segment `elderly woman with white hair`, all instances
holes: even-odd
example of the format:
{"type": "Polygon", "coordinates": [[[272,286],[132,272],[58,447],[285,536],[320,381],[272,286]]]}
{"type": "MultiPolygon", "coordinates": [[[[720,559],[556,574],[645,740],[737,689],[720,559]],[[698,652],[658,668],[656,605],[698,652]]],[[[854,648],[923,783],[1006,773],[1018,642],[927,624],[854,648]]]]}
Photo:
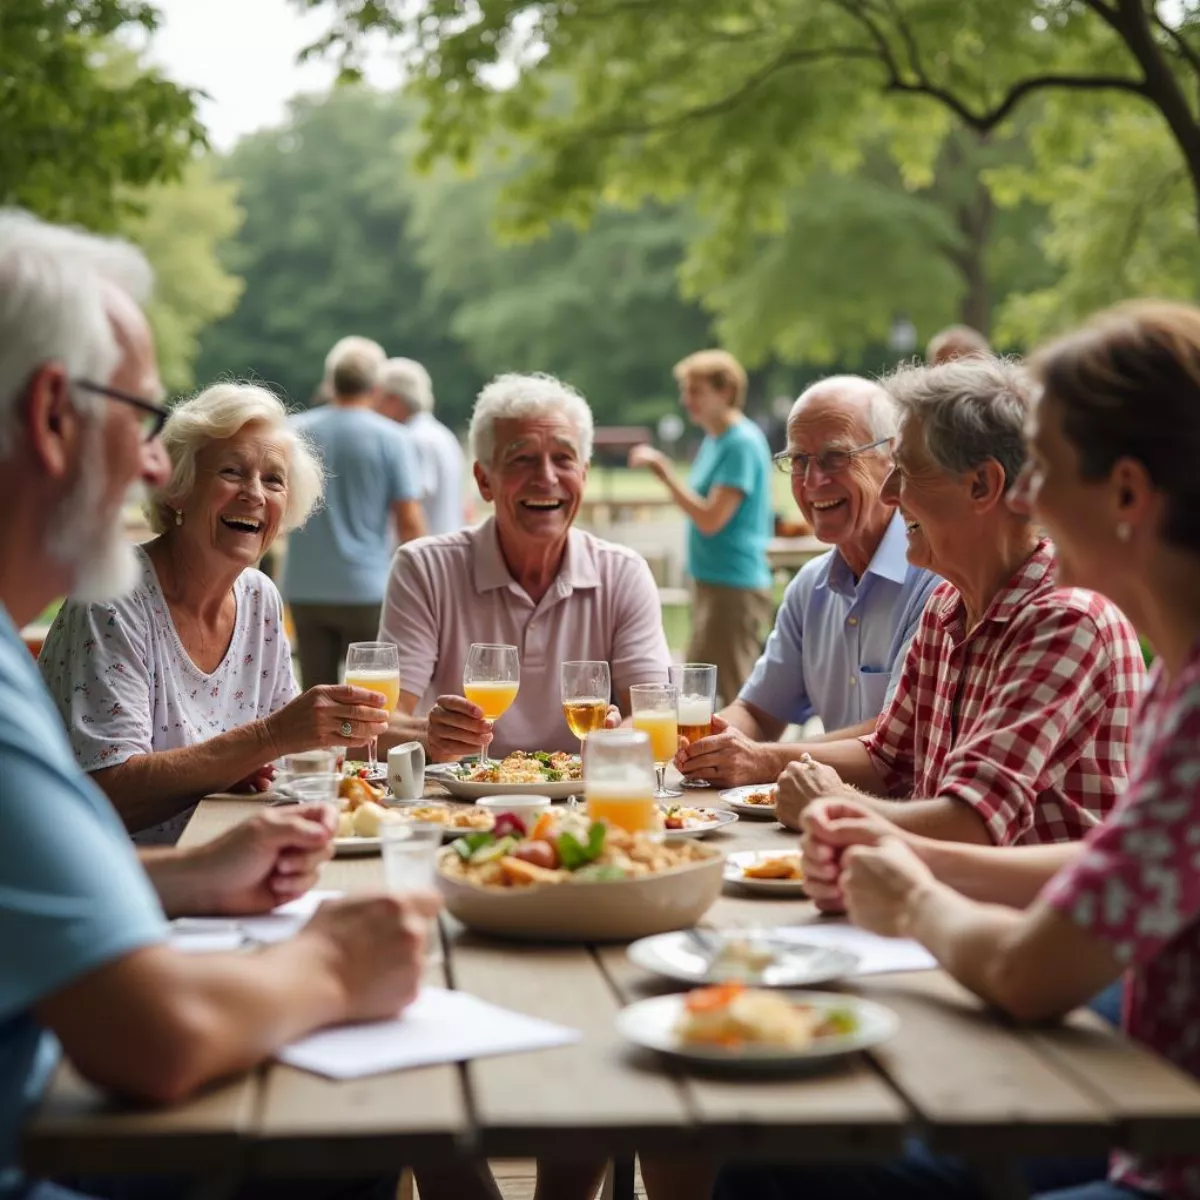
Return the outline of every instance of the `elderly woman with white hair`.
{"type": "Polygon", "coordinates": [[[139,571],[134,590],[111,604],[67,600],[42,646],[39,665],[66,725],[77,761],[107,794],[138,842],[175,842],[199,796],[226,789],[262,790],[270,780],[269,762],[283,754],[322,746],[360,744],[386,726],[378,695],[357,688],[318,687],[297,696],[279,593],[256,565],[278,534],[300,527],[323,497],[322,465],[292,428],[280,399],[259,386],[220,382],[173,409],[161,436],[173,468],[167,484],[150,499],[147,512],[157,538],[136,549],[139,571]]]}
{"type": "Polygon", "coordinates": [[[494,504],[494,515],[476,527],[402,546],[394,558],[381,621],[380,639],[398,645],[403,693],[389,740],[421,739],[435,762],[456,760],[489,744],[489,753],[502,755],[514,750],[574,750],[578,747],[559,706],[559,665],[566,660],[601,660],[610,663],[614,700],[626,712],[631,684],[667,682],[669,662],[657,589],[646,562],[637,553],[574,528],[587,478],[593,440],[593,418],[586,400],[572,388],[549,375],[507,374],[494,379],[478,396],[469,428],[474,477],[483,500],[494,504]],[[516,645],[521,659],[521,690],[494,730],[479,707],[462,697],[464,665],[472,642],[516,645]]]}

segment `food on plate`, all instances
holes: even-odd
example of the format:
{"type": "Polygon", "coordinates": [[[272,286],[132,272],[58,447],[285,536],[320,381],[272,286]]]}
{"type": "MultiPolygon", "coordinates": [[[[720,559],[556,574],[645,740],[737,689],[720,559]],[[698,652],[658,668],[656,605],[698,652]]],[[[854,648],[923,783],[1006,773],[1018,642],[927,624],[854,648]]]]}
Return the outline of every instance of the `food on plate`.
{"type": "Polygon", "coordinates": [[[582,767],[580,757],[564,752],[514,751],[500,761],[486,766],[475,764],[460,764],[454,772],[462,782],[496,784],[531,784],[582,780],[582,767]]]}
{"type": "Polygon", "coordinates": [[[406,809],[406,816],[413,821],[439,824],[453,830],[480,831],[490,831],[493,827],[495,819],[491,811],[482,808],[468,807],[452,807],[436,804],[420,804],[406,809]]]}
{"type": "Polygon", "coordinates": [[[852,1012],[840,1010],[821,1010],[811,1005],[795,1002],[776,992],[745,987],[743,983],[731,982],[693,990],[685,997],[684,1008],[674,1031],[683,1042],[735,1049],[749,1045],[801,1050],[821,1037],[841,1036],[854,1032],[856,1025],[852,1012]]]}
{"type": "Polygon", "coordinates": [[[348,775],[343,777],[339,784],[338,795],[345,809],[350,812],[355,812],[359,807],[368,803],[380,803],[387,793],[384,787],[371,784],[367,779],[356,775],[348,775]]]}
{"type": "Polygon", "coordinates": [[[351,813],[348,809],[339,815],[338,836],[350,836],[364,838],[372,838],[380,836],[380,829],[383,824],[396,823],[402,819],[397,812],[372,801],[361,805],[351,813]],[[349,833],[341,832],[349,819],[349,833]]]}
{"type": "Polygon", "coordinates": [[[776,855],[758,860],[742,868],[743,878],[765,880],[803,880],[801,855],[792,853],[776,855]]]}
{"type": "Polygon", "coordinates": [[[776,804],[776,789],[771,788],[748,793],[742,797],[743,803],[756,806],[771,807],[776,804]]]}
{"type": "Polygon", "coordinates": [[[725,977],[748,977],[759,976],[765,970],[776,963],[778,957],[775,951],[761,941],[750,937],[726,937],[709,964],[709,970],[725,977]]]}
{"type": "Polygon", "coordinates": [[[710,853],[689,841],[664,842],[645,834],[633,834],[576,812],[542,814],[529,837],[522,822],[512,814],[501,813],[492,832],[466,835],[442,853],[438,867],[444,876],[488,888],[517,888],[540,884],[580,883],[636,878],[660,873],[711,857],[710,853]]]}
{"type": "Polygon", "coordinates": [[[672,805],[663,810],[662,828],[668,831],[675,830],[685,830],[714,823],[719,819],[717,814],[714,810],[702,808],[695,808],[678,805],[672,805]]]}

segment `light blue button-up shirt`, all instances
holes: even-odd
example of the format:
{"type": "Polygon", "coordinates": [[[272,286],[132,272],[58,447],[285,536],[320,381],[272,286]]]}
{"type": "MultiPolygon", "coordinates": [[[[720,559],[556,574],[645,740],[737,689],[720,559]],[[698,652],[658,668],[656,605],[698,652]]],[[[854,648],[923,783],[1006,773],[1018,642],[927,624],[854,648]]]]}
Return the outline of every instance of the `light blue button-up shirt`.
{"type": "Polygon", "coordinates": [[[942,579],[907,562],[905,524],[898,511],[892,518],[866,571],[857,581],[837,548],[807,563],[790,583],[763,653],[738,698],[779,720],[797,724],[819,715],[827,731],[854,726],[879,715],[897,686],[907,650],[929,595],[942,579]]]}

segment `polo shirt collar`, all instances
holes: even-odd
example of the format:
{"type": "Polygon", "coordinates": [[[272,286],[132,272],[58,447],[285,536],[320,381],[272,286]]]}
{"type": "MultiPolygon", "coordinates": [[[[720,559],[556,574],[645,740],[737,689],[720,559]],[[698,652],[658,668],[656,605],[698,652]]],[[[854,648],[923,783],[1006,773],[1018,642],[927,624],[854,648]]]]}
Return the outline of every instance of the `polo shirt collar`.
{"type": "MultiPolygon", "coordinates": [[[[889,522],[863,576],[871,574],[902,585],[907,579],[909,568],[907,557],[907,537],[902,516],[897,509],[889,522]]],[[[856,585],[851,571],[838,548],[829,557],[824,583],[835,591],[852,594],[856,585]]]]}
{"type": "MultiPolygon", "coordinates": [[[[1030,595],[1043,588],[1054,570],[1055,556],[1053,544],[1043,537],[1029,557],[1019,567],[992,600],[978,624],[1005,623],[1024,609],[1030,595]]],[[[954,587],[940,606],[939,621],[945,628],[965,618],[965,603],[958,589],[954,587]]]]}
{"type": "MultiPolygon", "coordinates": [[[[500,549],[494,516],[484,521],[472,534],[474,583],[476,591],[480,593],[518,585],[512,575],[500,549]]],[[[573,590],[599,587],[600,581],[599,571],[592,543],[579,530],[572,528],[569,532],[566,552],[554,588],[561,594],[567,594],[573,590]]]]}

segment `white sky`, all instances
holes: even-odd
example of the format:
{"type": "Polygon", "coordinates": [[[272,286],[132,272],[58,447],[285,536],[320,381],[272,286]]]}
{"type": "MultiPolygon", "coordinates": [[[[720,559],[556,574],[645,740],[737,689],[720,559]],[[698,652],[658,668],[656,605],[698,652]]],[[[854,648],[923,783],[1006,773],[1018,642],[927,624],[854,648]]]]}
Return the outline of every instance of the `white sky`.
{"type": "MultiPolygon", "coordinates": [[[[211,143],[219,150],[228,150],[243,134],[282,122],[288,100],[297,93],[327,90],[337,74],[333,63],[311,61],[299,66],[296,60],[301,49],[321,36],[329,27],[329,11],[301,12],[287,0],[157,0],[163,22],[148,48],[148,57],[176,82],[205,90],[211,98],[201,103],[199,116],[209,129],[211,143]]],[[[367,65],[367,79],[379,86],[396,86],[400,75],[385,43],[372,52],[367,65]]]]}

